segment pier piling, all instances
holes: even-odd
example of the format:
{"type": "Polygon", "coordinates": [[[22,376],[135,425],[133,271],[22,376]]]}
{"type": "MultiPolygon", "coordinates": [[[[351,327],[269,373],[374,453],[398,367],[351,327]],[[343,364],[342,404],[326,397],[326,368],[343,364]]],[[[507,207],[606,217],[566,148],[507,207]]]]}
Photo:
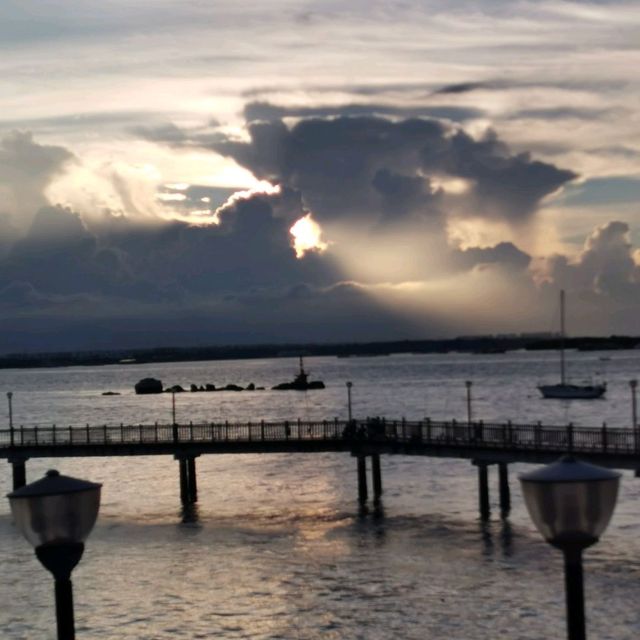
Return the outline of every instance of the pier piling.
{"type": "Polygon", "coordinates": [[[196,462],[195,457],[189,457],[187,461],[187,466],[189,485],[189,501],[193,503],[197,502],[197,483],[196,466],[196,462]]]}
{"type": "Polygon", "coordinates": [[[501,517],[504,519],[508,517],[511,507],[511,503],[510,490],[508,476],[508,467],[507,463],[498,463],[499,483],[499,496],[501,513],[501,517]]]}
{"type": "Polygon", "coordinates": [[[372,480],[373,490],[374,504],[379,504],[383,490],[382,489],[381,469],[380,462],[380,454],[375,453],[371,455],[372,469],[372,480]]]}
{"type": "Polygon", "coordinates": [[[16,460],[9,460],[12,466],[13,486],[14,491],[26,485],[26,460],[22,459],[16,460]]]}
{"type": "Polygon", "coordinates": [[[180,497],[182,505],[188,505],[197,502],[197,482],[195,456],[186,456],[182,457],[178,457],[179,465],[180,487],[180,497]]]}
{"type": "Polygon", "coordinates": [[[488,481],[488,464],[481,462],[476,462],[478,470],[479,500],[479,504],[480,516],[482,520],[489,520],[490,516],[489,488],[488,481]]]}
{"type": "Polygon", "coordinates": [[[368,498],[367,482],[366,473],[366,456],[362,455],[358,455],[357,458],[358,487],[358,499],[361,504],[365,504],[368,498]]]}
{"type": "Polygon", "coordinates": [[[185,458],[179,458],[180,491],[180,495],[181,501],[183,505],[189,503],[188,477],[188,473],[187,462],[185,458]]]}

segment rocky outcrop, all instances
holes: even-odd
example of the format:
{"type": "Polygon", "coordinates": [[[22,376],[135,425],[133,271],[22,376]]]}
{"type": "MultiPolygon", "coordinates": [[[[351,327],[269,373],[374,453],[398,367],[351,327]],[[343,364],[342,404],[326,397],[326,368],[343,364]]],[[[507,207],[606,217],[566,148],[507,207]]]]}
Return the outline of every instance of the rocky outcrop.
{"type": "Polygon", "coordinates": [[[165,391],[165,392],[174,393],[180,393],[185,392],[185,389],[180,385],[173,385],[172,387],[168,387],[165,391]]]}
{"type": "Polygon", "coordinates": [[[163,392],[163,386],[161,381],[157,379],[151,378],[144,378],[134,385],[135,393],[140,395],[145,394],[157,394],[163,392]]]}

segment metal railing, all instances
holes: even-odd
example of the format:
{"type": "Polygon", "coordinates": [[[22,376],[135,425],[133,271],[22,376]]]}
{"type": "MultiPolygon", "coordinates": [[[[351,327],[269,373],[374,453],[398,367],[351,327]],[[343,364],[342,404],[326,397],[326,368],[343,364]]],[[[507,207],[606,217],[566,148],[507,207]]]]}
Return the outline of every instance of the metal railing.
{"type": "Polygon", "coordinates": [[[157,444],[211,443],[230,442],[240,443],[325,441],[346,440],[356,444],[364,442],[458,448],[495,449],[514,451],[542,451],[625,454],[640,453],[637,435],[630,429],[599,427],[551,426],[538,424],[487,423],[480,421],[466,422],[425,420],[421,421],[391,420],[375,418],[366,420],[294,421],[272,422],[161,424],[82,426],[32,426],[0,430],[0,450],[18,450],[22,448],[104,446],[143,446],[157,444]]]}

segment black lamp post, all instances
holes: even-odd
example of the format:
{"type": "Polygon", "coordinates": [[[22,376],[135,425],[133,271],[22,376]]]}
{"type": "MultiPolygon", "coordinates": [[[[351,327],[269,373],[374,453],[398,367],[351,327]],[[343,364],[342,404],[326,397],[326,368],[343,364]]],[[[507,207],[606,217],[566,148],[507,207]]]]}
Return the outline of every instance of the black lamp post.
{"type": "Polygon", "coordinates": [[[579,461],[572,457],[566,456],[554,463],[520,476],[523,494],[528,511],[534,523],[547,542],[560,549],[564,553],[568,640],[586,640],[585,627],[582,558],[582,550],[596,543],[610,521],[617,499],[620,473],[579,461]]]}
{"type": "Polygon", "coordinates": [[[348,421],[351,422],[352,420],[352,409],[351,390],[353,386],[353,384],[351,381],[347,381],[346,384],[347,389],[348,411],[348,421]]]}
{"type": "Polygon", "coordinates": [[[629,385],[631,390],[632,412],[632,426],[634,437],[634,446],[637,453],[640,443],[639,434],[638,434],[637,411],[637,398],[636,396],[638,383],[637,379],[633,379],[629,381],[629,385]]]}
{"type": "Polygon", "coordinates": [[[58,640],[74,640],[75,633],[71,573],[84,552],[84,542],[94,526],[99,510],[101,485],[61,475],[52,469],[41,479],[8,494],[11,509],[16,526],[35,548],[36,555],[40,561],[54,576],[58,640]]]}
{"type": "Polygon", "coordinates": [[[472,402],[471,393],[472,381],[469,380],[465,381],[466,392],[467,414],[467,421],[470,426],[472,419],[472,402]]]}
{"type": "Polygon", "coordinates": [[[13,419],[12,402],[13,392],[7,392],[9,415],[10,440],[11,446],[14,446],[14,434],[13,419]]]}

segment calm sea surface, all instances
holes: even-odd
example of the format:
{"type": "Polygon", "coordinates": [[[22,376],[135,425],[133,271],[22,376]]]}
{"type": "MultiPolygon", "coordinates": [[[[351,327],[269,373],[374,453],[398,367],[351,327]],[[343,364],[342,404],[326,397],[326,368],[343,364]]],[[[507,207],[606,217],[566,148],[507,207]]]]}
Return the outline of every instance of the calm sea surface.
{"type": "MultiPolygon", "coordinates": [[[[563,639],[565,630],[561,555],[539,539],[524,509],[515,475],[528,467],[510,465],[513,511],[507,522],[499,520],[496,470],[490,469],[493,517],[485,526],[478,521],[476,469],[467,461],[383,455],[383,513],[358,512],[355,461],[347,454],[201,456],[198,460],[199,499],[196,523],[181,523],[177,463],[170,457],[31,460],[26,464],[29,482],[54,465],[64,473],[104,483],[100,517],[74,576],[77,639],[125,640],[182,638],[379,639],[563,639]]],[[[369,358],[307,358],[311,379],[324,379],[326,391],[177,394],[177,421],[346,418],[346,380],[353,381],[353,410],[356,417],[380,415],[395,418],[465,419],[465,379],[473,380],[473,416],[487,420],[537,421],[558,424],[629,426],[631,410],[629,379],[640,376],[640,351],[570,354],[570,372],[576,380],[591,376],[607,378],[609,389],[606,400],[562,402],[539,399],[535,384],[557,380],[557,356],[551,352],[486,355],[410,355],[369,358]]],[[[68,425],[167,422],[171,419],[171,395],[134,396],[132,384],[149,375],[168,385],[247,383],[269,386],[292,378],[298,365],[295,359],[263,360],[0,371],[0,402],[12,390],[15,424],[68,425]],[[121,392],[120,396],[101,396],[104,391],[121,392]]],[[[640,631],[640,481],[625,471],[620,499],[612,523],[600,543],[585,554],[588,637],[601,640],[637,639],[640,631]]],[[[0,634],[3,639],[54,639],[53,582],[11,524],[7,500],[0,500],[0,634]]],[[[0,464],[0,487],[11,490],[10,465],[0,464]]]]}

